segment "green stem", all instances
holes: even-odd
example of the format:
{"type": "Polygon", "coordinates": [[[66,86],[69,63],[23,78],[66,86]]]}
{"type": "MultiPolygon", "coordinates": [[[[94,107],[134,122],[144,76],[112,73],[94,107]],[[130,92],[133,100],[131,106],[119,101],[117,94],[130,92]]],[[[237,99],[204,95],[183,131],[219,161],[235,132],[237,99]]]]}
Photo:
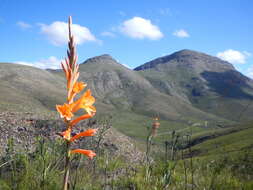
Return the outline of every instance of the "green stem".
{"type": "Polygon", "coordinates": [[[65,165],[64,179],[63,184],[63,190],[68,190],[69,173],[70,167],[70,142],[67,142],[66,146],[67,144],[66,150],[65,165]]]}
{"type": "Polygon", "coordinates": [[[147,138],[147,143],[146,156],[146,160],[149,165],[150,162],[150,157],[149,159],[150,155],[151,148],[152,142],[152,135],[150,132],[150,134],[147,138]]]}

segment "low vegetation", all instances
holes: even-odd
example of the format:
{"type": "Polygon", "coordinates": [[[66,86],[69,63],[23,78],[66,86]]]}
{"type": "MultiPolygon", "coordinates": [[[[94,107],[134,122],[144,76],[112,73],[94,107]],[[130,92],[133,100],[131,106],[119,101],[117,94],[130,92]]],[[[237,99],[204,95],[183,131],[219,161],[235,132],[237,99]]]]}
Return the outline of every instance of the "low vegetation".
{"type": "MultiPolygon", "coordinates": [[[[70,171],[71,176],[69,189],[77,190],[88,189],[170,189],[232,189],[236,190],[241,189],[253,189],[253,154],[252,147],[245,146],[231,151],[225,143],[220,145],[215,152],[213,151],[215,144],[213,141],[220,142],[225,139],[230,137],[231,134],[222,136],[202,143],[195,147],[181,148],[188,142],[190,142],[190,135],[189,138],[177,136],[175,132],[174,137],[170,136],[171,140],[167,142],[167,152],[163,146],[162,152],[155,145],[155,136],[149,153],[151,161],[146,162],[144,157],[142,161],[133,163],[121,156],[111,156],[111,153],[102,147],[95,149],[97,156],[92,160],[76,155],[72,157],[70,171]],[[208,142],[211,153],[204,151],[207,146],[208,142]],[[197,150],[203,151],[201,155],[196,154],[197,150]]],[[[62,181],[64,166],[63,161],[66,148],[62,139],[55,141],[49,140],[48,138],[38,137],[35,143],[35,151],[31,152],[29,150],[17,151],[13,145],[12,139],[8,139],[8,145],[5,150],[6,154],[1,156],[0,175],[0,189],[7,190],[13,189],[20,190],[38,189],[39,190],[56,190],[62,188],[62,181]]],[[[250,133],[246,130],[232,134],[240,138],[242,132],[250,133]]],[[[248,139],[248,145],[252,144],[252,140],[248,139]]],[[[92,144],[88,143],[92,147],[92,144]]]]}

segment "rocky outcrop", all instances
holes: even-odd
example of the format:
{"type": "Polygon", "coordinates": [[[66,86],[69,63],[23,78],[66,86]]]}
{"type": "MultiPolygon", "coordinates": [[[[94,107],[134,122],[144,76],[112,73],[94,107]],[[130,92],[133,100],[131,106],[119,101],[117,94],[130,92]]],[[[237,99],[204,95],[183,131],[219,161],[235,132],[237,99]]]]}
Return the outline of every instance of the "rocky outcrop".
{"type": "MultiPolygon", "coordinates": [[[[64,130],[64,123],[60,120],[56,119],[56,117],[52,117],[39,115],[35,115],[27,112],[26,113],[0,112],[0,154],[5,154],[8,145],[8,141],[13,140],[13,143],[15,152],[33,152],[35,148],[35,144],[39,136],[53,143],[57,139],[61,139],[58,133],[64,130]]],[[[93,118],[87,122],[84,122],[79,125],[75,126],[73,132],[76,133],[84,130],[88,128],[99,128],[97,135],[93,137],[82,138],[73,144],[73,148],[76,147],[95,150],[98,154],[99,153],[105,152],[111,156],[118,156],[132,163],[136,163],[142,161],[145,155],[136,147],[131,139],[112,128],[110,122],[101,123],[93,118]]]]}

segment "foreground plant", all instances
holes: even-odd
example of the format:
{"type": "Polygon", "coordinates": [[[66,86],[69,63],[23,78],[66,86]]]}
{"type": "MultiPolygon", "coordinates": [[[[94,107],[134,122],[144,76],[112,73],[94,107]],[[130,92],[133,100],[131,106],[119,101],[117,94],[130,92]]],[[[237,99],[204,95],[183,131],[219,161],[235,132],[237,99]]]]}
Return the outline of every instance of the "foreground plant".
{"type": "Polygon", "coordinates": [[[67,190],[68,188],[69,175],[70,165],[70,160],[71,154],[78,153],[86,155],[88,158],[92,159],[96,154],[91,150],[77,149],[71,150],[71,143],[79,138],[88,136],[92,136],[96,133],[97,129],[89,129],[76,135],[72,136],[72,130],[75,125],[79,122],[86,119],[93,117],[97,111],[93,105],[96,99],[91,95],[91,91],[87,90],[80,98],[75,101],[74,99],[76,95],[82,91],[87,85],[85,83],[77,81],[79,77],[79,66],[77,63],[77,59],[76,50],[74,42],[74,37],[71,32],[72,19],[73,18],[69,17],[69,23],[68,21],[69,31],[69,38],[67,55],[69,56],[61,64],[62,68],[65,74],[67,81],[67,102],[62,105],[56,105],[56,109],[60,114],[66,124],[66,130],[60,134],[65,141],[66,145],[65,166],[63,186],[63,190],[67,190]],[[87,113],[81,116],[74,118],[74,114],[80,109],[84,109],[87,113]]]}

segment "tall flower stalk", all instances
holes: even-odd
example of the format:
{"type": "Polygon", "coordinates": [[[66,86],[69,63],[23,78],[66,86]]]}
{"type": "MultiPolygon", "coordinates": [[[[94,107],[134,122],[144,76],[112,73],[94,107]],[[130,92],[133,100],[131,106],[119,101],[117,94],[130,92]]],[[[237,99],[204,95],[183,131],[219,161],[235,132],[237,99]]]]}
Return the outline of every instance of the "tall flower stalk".
{"type": "Polygon", "coordinates": [[[96,99],[91,95],[91,91],[88,89],[79,99],[75,100],[76,95],[82,91],[82,90],[88,85],[82,82],[78,82],[79,74],[79,66],[77,63],[77,58],[76,49],[74,41],[74,37],[71,31],[72,19],[73,18],[69,17],[68,25],[69,29],[69,38],[67,54],[67,58],[61,64],[63,70],[67,81],[67,101],[62,105],[56,105],[56,108],[66,125],[66,130],[60,133],[60,134],[65,141],[66,145],[65,163],[64,170],[63,190],[67,190],[69,182],[70,162],[71,154],[79,153],[85,155],[91,159],[97,155],[91,150],[77,149],[71,150],[71,144],[76,140],[82,137],[92,136],[96,133],[97,129],[89,129],[76,135],[72,136],[72,130],[75,125],[79,122],[86,119],[93,117],[96,113],[96,109],[93,105],[96,99]],[[76,118],[74,115],[79,109],[83,109],[86,113],[76,118]]]}
{"type": "Polygon", "coordinates": [[[150,155],[152,143],[153,138],[156,136],[157,130],[160,126],[159,119],[156,117],[153,122],[152,127],[151,129],[147,128],[150,130],[148,136],[147,135],[146,150],[146,160],[149,165],[150,161],[150,155]]]}

